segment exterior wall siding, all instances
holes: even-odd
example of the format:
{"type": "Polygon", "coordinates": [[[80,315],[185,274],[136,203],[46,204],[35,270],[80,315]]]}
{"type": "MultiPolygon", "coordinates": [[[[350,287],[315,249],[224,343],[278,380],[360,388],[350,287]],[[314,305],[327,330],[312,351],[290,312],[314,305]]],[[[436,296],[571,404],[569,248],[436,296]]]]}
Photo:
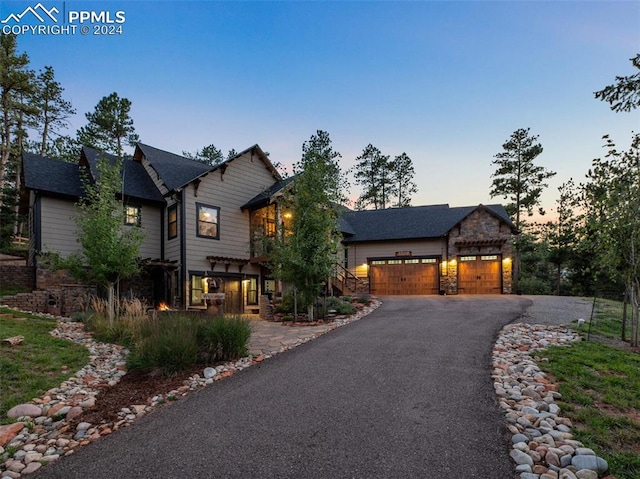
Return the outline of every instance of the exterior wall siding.
{"type": "MultiPolygon", "coordinates": [[[[219,169],[203,177],[198,185],[191,184],[185,188],[185,218],[178,219],[185,222],[186,258],[187,273],[198,271],[203,272],[212,270],[207,256],[215,256],[245,260],[250,260],[250,224],[249,211],[241,211],[241,206],[276,182],[271,173],[259,158],[248,153],[227,164],[224,173],[219,169]],[[219,208],[219,239],[197,237],[197,214],[196,203],[219,208]]],[[[239,264],[231,262],[228,266],[219,261],[215,266],[214,272],[240,273],[239,264]]],[[[242,268],[241,274],[260,275],[260,267],[256,264],[245,264],[242,268]]],[[[185,291],[187,299],[190,288],[188,276],[185,291]]]]}
{"type": "MultiPolygon", "coordinates": [[[[162,239],[161,224],[161,220],[162,208],[149,205],[141,205],[141,222],[140,227],[145,236],[145,238],[139,250],[139,257],[144,259],[148,258],[153,259],[159,259],[161,256],[161,243],[162,239]]],[[[131,228],[131,226],[123,226],[126,228],[131,228]]]]}
{"type": "Polygon", "coordinates": [[[73,253],[80,251],[80,246],[77,240],[77,227],[75,221],[76,209],[73,201],[43,196],[40,199],[40,213],[41,223],[40,227],[41,237],[41,252],[57,252],[64,256],[68,256],[73,253]]]}

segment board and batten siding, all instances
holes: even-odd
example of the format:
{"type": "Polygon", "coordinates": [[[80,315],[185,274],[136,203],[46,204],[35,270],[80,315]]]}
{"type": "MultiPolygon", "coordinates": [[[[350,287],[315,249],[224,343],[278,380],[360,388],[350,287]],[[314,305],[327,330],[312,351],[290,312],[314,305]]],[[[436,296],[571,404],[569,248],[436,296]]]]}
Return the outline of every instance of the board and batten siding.
{"type": "Polygon", "coordinates": [[[397,252],[411,252],[411,256],[445,256],[446,248],[446,239],[434,239],[432,240],[422,240],[406,241],[384,242],[356,243],[348,245],[348,269],[358,277],[365,277],[367,274],[367,269],[361,266],[367,262],[369,258],[395,257],[397,252]]]}
{"type": "Polygon", "coordinates": [[[77,240],[77,226],[75,222],[76,209],[75,205],[72,201],[44,196],[39,197],[40,205],[40,215],[41,221],[40,228],[41,248],[42,252],[56,252],[65,257],[82,250],[77,240]]]}
{"type": "MultiPolygon", "coordinates": [[[[218,169],[202,177],[197,189],[192,183],[185,189],[186,229],[187,270],[194,271],[210,270],[210,265],[206,256],[216,256],[250,260],[250,224],[248,211],[242,211],[241,206],[274,184],[276,180],[263,162],[249,152],[228,163],[224,172],[218,169]],[[200,238],[196,233],[196,203],[220,208],[219,239],[200,238]]],[[[260,268],[256,265],[246,265],[241,273],[258,274],[260,268]]],[[[224,264],[217,264],[216,270],[224,271],[224,264]]],[[[229,272],[238,272],[237,266],[230,267],[229,272]]]]}

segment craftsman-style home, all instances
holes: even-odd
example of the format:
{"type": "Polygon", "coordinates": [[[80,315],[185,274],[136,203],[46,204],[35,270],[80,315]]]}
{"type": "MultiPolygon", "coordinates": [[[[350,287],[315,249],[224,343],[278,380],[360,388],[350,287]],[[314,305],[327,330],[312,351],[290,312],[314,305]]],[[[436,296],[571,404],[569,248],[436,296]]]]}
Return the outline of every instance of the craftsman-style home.
{"type": "MultiPolygon", "coordinates": [[[[293,178],[283,180],[261,148],[257,144],[214,167],[143,144],[138,144],[132,157],[124,161],[122,189],[126,228],[142,228],[146,239],[140,250],[140,259],[145,266],[145,274],[135,287],[137,292],[156,305],[162,302],[177,308],[205,308],[208,292],[225,293],[225,311],[230,312],[256,312],[261,295],[279,291],[280,287],[263,264],[268,256],[264,240],[276,234],[276,225],[288,222],[278,206],[278,199],[293,178]]],[[[364,292],[380,295],[413,294],[474,294],[511,292],[511,238],[517,231],[501,205],[459,207],[434,205],[370,211],[348,211],[339,219],[344,241],[336,262],[335,277],[329,279],[334,291],[345,294],[364,292]]],[[[83,194],[83,174],[95,181],[98,161],[102,156],[113,161],[115,157],[84,147],[77,165],[25,153],[23,157],[24,189],[27,198],[30,222],[30,264],[37,265],[41,254],[51,251],[66,255],[78,250],[75,220],[75,204],[83,194]]]]}

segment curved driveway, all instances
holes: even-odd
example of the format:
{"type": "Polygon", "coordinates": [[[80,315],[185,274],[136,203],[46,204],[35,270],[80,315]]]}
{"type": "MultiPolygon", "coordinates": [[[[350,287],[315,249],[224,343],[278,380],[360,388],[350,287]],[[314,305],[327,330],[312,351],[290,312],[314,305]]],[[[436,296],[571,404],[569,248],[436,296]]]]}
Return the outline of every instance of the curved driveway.
{"type": "Polygon", "coordinates": [[[41,470],[33,477],[44,478],[316,478],[514,478],[514,468],[508,456],[503,414],[497,408],[490,375],[491,351],[498,330],[520,316],[531,301],[517,296],[459,297],[385,297],[383,305],[363,320],[337,329],[295,349],[279,355],[140,419],[135,425],[108,436],[41,470]]]}

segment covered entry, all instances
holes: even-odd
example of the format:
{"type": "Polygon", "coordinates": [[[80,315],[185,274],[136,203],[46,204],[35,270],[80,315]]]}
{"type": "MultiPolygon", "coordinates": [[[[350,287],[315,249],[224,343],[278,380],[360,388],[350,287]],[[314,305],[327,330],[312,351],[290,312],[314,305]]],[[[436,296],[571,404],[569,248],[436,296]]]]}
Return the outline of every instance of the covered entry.
{"type": "Polygon", "coordinates": [[[469,255],[467,256],[460,256],[458,260],[458,293],[465,294],[500,294],[502,291],[502,284],[501,255],[469,255]]]}
{"type": "Polygon", "coordinates": [[[420,295],[439,294],[439,271],[437,258],[394,258],[392,259],[376,259],[369,262],[370,269],[369,276],[371,294],[380,295],[420,295]]]}

